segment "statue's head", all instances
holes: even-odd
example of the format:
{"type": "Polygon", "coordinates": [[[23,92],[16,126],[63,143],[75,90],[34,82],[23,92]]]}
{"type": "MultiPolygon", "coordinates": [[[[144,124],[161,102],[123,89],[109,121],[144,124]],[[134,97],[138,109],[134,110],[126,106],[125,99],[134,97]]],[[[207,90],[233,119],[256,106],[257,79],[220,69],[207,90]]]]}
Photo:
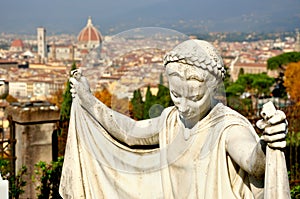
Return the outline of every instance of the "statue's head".
{"type": "Polygon", "coordinates": [[[175,106],[178,108],[180,116],[186,120],[190,120],[194,123],[204,117],[208,112],[216,103],[215,95],[221,83],[223,86],[223,80],[225,76],[225,71],[222,59],[215,48],[208,42],[200,40],[188,40],[178,45],[171,51],[164,56],[164,64],[166,68],[166,71],[169,82],[170,94],[175,106]]]}
{"type": "Polygon", "coordinates": [[[226,72],[224,66],[223,61],[221,57],[213,45],[206,41],[202,40],[188,40],[183,42],[175,47],[172,51],[168,52],[164,57],[164,64],[167,70],[172,68],[172,63],[181,63],[189,68],[192,73],[193,70],[194,75],[199,74],[203,77],[204,75],[207,80],[213,82],[208,82],[210,87],[212,87],[222,81],[225,77],[226,72]]]}

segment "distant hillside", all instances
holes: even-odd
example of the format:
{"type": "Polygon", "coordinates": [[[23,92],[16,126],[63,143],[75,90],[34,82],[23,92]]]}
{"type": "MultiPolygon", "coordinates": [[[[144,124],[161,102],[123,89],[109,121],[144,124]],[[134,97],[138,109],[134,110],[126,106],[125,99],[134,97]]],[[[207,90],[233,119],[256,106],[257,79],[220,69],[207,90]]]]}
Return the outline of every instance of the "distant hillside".
{"type": "Polygon", "coordinates": [[[115,31],[122,31],[123,27],[128,27],[132,28],[138,26],[161,26],[166,28],[170,28],[187,33],[194,32],[234,32],[238,31],[245,32],[272,32],[293,31],[297,28],[300,28],[300,1],[296,0],[254,0],[250,1],[230,0],[222,2],[215,0],[211,0],[201,4],[201,1],[193,0],[188,4],[184,1],[174,0],[176,1],[166,1],[140,8],[131,10],[117,17],[116,19],[122,18],[122,22],[112,20],[115,31]]]}
{"type": "Polygon", "coordinates": [[[77,33],[85,26],[88,16],[92,16],[94,24],[104,34],[115,34],[132,28],[150,26],[155,26],[174,29],[184,33],[223,32],[262,32],[293,31],[300,26],[300,0],[253,0],[249,1],[233,0],[211,0],[207,1],[201,0],[153,0],[147,1],[143,0],[101,1],[97,0],[77,1],[73,2],[56,0],[52,1],[29,0],[16,2],[14,1],[2,1],[0,9],[0,32],[31,33],[35,33],[37,26],[44,26],[49,33],[77,33]]]}

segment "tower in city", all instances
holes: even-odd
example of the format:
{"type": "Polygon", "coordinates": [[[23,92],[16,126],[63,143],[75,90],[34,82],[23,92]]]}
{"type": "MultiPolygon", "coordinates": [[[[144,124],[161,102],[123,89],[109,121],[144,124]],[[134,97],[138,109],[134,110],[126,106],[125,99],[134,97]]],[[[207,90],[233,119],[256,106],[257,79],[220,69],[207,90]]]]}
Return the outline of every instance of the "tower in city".
{"type": "Polygon", "coordinates": [[[46,29],[42,27],[38,27],[37,30],[37,40],[38,54],[40,59],[40,63],[41,61],[42,63],[46,62],[47,55],[47,51],[46,36],[46,29]]]}

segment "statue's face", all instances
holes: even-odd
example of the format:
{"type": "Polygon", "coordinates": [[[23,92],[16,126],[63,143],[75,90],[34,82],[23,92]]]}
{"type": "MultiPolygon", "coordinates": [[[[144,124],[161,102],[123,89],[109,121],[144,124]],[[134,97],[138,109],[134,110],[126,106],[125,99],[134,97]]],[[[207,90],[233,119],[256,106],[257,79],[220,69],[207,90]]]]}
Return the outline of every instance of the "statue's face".
{"type": "Polygon", "coordinates": [[[180,63],[169,63],[167,66],[167,72],[169,83],[170,94],[175,106],[177,107],[181,120],[185,123],[187,127],[192,127],[200,120],[206,115],[211,108],[211,99],[209,90],[206,85],[206,78],[200,69],[195,69],[191,66],[180,63]]]}

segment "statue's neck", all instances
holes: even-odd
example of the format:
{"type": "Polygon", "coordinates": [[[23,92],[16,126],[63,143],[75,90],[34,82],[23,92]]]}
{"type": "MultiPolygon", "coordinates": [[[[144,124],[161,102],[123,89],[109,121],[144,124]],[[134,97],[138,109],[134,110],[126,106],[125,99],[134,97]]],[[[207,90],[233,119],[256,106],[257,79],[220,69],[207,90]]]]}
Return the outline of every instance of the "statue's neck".
{"type": "Polygon", "coordinates": [[[211,110],[211,108],[209,109],[205,112],[200,115],[199,113],[198,117],[188,119],[182,118],[184,117],[179,117],[181,122],[182,122],[183,126],[188,129],[192,129],[204,118],[208,115],[211,110]]]}

